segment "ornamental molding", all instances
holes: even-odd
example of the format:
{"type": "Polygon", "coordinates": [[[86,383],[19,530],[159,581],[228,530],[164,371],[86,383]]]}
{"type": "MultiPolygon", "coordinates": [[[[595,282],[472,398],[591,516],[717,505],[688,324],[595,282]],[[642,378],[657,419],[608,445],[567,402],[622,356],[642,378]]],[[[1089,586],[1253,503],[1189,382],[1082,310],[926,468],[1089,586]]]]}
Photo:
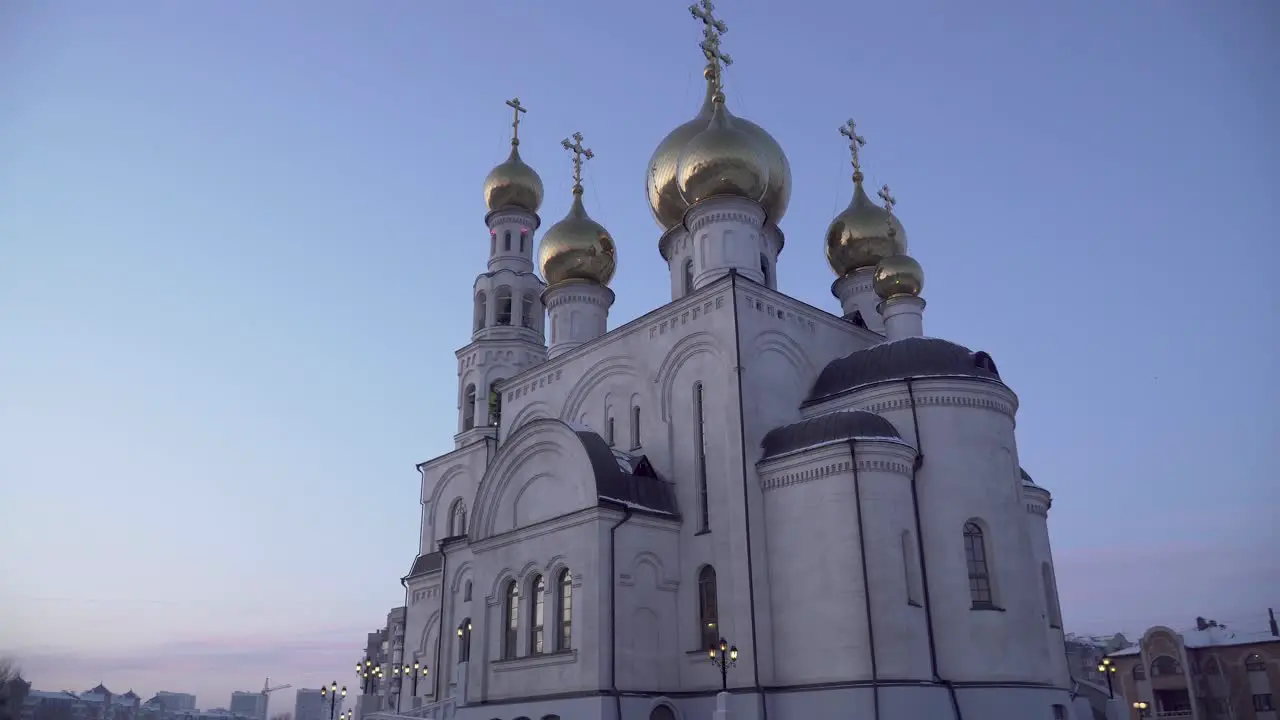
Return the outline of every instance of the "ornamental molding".
{"type": "Polygon", "coordinates": [[[689,233],[695,235],[712,224],[727,223],[735,223],[748,225],[755,229],[763,228],[764,221],[764,214],[762,210],[758,212],[752,212],[744,210],[716,210],[703,213],[698,213],[691,223],[685,223],[689,233]]]}

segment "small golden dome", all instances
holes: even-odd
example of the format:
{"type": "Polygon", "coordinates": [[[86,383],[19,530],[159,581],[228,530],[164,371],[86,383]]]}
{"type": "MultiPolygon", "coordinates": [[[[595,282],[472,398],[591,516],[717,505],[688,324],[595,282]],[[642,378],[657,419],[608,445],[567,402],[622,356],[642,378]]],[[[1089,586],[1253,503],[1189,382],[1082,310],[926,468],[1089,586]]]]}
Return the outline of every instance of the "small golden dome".
{"type": "Polygon", "coordinates": [[[900,221],[887,210],[876,204],[865,194],[860,177],[855,179],[854,194],[850,205],[831,222],[826,233],[826,254],[829,264],[838,276],[842,277],[861,268],[874,266],[885,257],[904,254],[906,250],[906,233],[900,221]],[[896,234],[891,239],[888,230],[891,221],[896,234]]]}
{"type": "Polygon", "coordinates": [[[484,182],[484,194],[486,205],[491,212],[507,207],[517,207],[536,214],[543,200],[544,191],[542,182],[538,174],[520,158],[518,150],[518,140],[513,140],[511,151],[508,159],[491,170],[484,182]]]}
{"type": "Polygon", "coordinates": [[[707,128],[692,139],[681,152],[677,176],[679,189],[684,200],[689,206],[711,197],[725,195],[740,197],[759,202],[768,188],[769,168],[766,160],[751,136],[737,128],[726,114],[722,95],[714,99],[712,118],[707,128]]]}
{"type": "Polygon", "coordinates": [[[549,286],[568,280],[584,280],[607,286],[614,274],[616,267],[616,247],[613,239],[607,230],[588,216],[582,202],[582,186],[576,185],[573,190],[573,203],[567,216],[547,230],[543,235],[539,249],[538,260],[541,274],[549,286]]]}
{"type": "MultiPolygon", "coordinates": [[[[706,88],[703,104],[695,117],[671,131],[659,144],[650,159],[646,181],[647,196],[654,218],[664,230],[680,225],[689,206],[680,192],[678,180],[678,166],[684,148],[694,138],[708,128],[713,115],[715,91],[712,68],[708,67],[704,72],[706,88]]],[[[724,113],[734,127],[750,137],[768,165],[768,186],[760,201],[770,223],[778,224],[788,208],[792,185],[789,161],[777,141],[759,126],[746,119],[735,116],[725,108],[724,113]]]]}
{"type": "Polygon", "coordinates": [[[898,254],[882,258],[876,266],[873,278],[873,286],[876,293],[883,300],[902,295],[919,296],[924,286],[924,275],[922,267],[916,260],[905,254],[898,254]]]}

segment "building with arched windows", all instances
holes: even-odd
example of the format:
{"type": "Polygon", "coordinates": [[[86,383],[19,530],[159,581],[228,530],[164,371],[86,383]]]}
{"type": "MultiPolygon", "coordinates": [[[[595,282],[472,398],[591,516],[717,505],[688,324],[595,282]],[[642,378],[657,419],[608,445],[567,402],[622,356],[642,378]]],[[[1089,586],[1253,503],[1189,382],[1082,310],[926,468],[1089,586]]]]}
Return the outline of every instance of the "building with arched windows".
{"type": "Polygon", "coordinates": [[[542,181],[520,157],[518,133],[508,156],[485,180],[488,263],[474,284],[472,336],[458,351],[457,424],[453,451],[421,463],[421,537],[408,575],[403,648],[393,651],[385,670],[402,711],[426,718],[674,719],[711,717],[722,678],[706,652],[723,638],[738,648],[737,664],[727,670],[731,715],[742,718],[860,717],[882,719],[1068,718],[1070,684],[1047,520],[1052,498],[1020,468],[1014,428],[1019,400],[989,354],[923,334],[923,269],[911,256],[887,186],[878,204],[867,196],[853,121],[841,130],[853,150],[852,199],[821,238],[791,239],[796,262],[827,262],[835,274],[831,312],[796,300],[777,285],[792,172],[782,148],[764,129],[730,112],[723,94],[718,32],[709,2],[693,10],[705,24],[706,95],[699,113],[661,139],[645,172],[648,203],[659,226],[656,248],[669,267],[670,294],[652,312],[610,329],[608,319],[619,248],[583,206],[582,163],[593,156],[580,134],[561,143],[573,156],[575,181],[565,217],[541,232],[542,181]],[[430,673],[413,686],[396,671],[416,662],[430,673]]]}

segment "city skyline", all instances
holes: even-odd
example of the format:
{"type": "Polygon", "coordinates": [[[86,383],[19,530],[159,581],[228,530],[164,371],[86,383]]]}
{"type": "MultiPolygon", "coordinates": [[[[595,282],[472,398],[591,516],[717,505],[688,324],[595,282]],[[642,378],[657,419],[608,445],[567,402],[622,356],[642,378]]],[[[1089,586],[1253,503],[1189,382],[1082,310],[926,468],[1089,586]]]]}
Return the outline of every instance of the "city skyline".
{"type": "MultiPolygon", "coordinates": [[[[2,559],[0,645],[41,689],[88,688],[189,691],[204,699],[256,688],[266,675],[301,688],[335,681],[355,692],[352,664],[404,591],[389,579],[406,573],[418,546],[417,463],[448,449],[454,426],[455,349],[467,342],[471,283],[486,255],[481,180],[506,154],[512,96],[530,109],[521,124],[521,153],[547,183],[543,230],[568,210],[571,167],[559,140],[579,130],[597,155],[585,168],[585,205],[619,240],[613,328],[664,304],[665,273],[641,184],[646,160],[663,133],[696,112],[702,59],[684,1],[616,6],[512,7],[498,32],[478,8],[434,9],[402,1],[357,10],[321,2],[308,13],[238,4],[177,9],[153,2],[111,10],[58,1],[0,8],[0,104],[13,109],[0,123],[0,301],[0,333],[19,351],[0,354],[0,375],[11,382],[0,415],[1,506],[22,510],[0,533],[7,546],[30,548],[2,559]],[[512,27],[536,42],[513,42],[500,34],[512,27]]],[[[778,289],[834,313],[821,233],[850,197],[848,150],[836,129],[851,115],[868,141],[861,158],[871,184],[892,183],[914,255],[927,272],[928,332],[991,351],[1025,404],[1019,416],[1019,460],[1054,496],[1052,536],[1066,630],[1090,635],[1192,625],[1196,615],[1256,626],[1280,592],[1280,563],[1257,550],[1275,541],[1262,503],[1278,465],[1266,448],[1279,386],[1266,371],[1277,344],[1275,289],[1262,275],[1272,263],[1279,152],[1266,131],[1280,122],[1280,108],[1262,83],[1277,71],[1275,7],[1215,13],[1189,2],[1107,7],[966,9],[924,0],[890,8],[829,3],[779,14],[761,2],[726,2],[729,100],[779,140],[796,177],[778,289]],[[1230,285],[1215,280],[1219,255],[1232,262],[1230,285]]]]}

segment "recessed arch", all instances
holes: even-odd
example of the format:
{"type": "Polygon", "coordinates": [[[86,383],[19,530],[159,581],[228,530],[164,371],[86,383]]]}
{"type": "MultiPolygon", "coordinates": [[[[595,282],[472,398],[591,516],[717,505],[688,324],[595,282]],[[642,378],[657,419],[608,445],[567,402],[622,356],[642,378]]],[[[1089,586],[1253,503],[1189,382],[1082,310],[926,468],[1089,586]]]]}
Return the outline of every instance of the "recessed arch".
{"type": "Polygon", "coordinates": [[[565,420],[573,420],[578,417],[594,392],[615,377],[624,377],[639,381],[641,374],[633,358],[625,356],[610,356],[599,361],[586,370],[568,393],[566,397],[559,416],[565,420]]]}
{"type": "Polygon", "coordinates": [[[692,358],[705,353],[722,360],[725,358],[724,352],[718,347],[716,336],[706,331],[698,331],[683,338],[675,344],[663,360],[658,370],[654,381],[659,387],[660,417],[669,423],[671,416],[672,396],[676,379],[679,375],[680,371],[692,358]]]}

